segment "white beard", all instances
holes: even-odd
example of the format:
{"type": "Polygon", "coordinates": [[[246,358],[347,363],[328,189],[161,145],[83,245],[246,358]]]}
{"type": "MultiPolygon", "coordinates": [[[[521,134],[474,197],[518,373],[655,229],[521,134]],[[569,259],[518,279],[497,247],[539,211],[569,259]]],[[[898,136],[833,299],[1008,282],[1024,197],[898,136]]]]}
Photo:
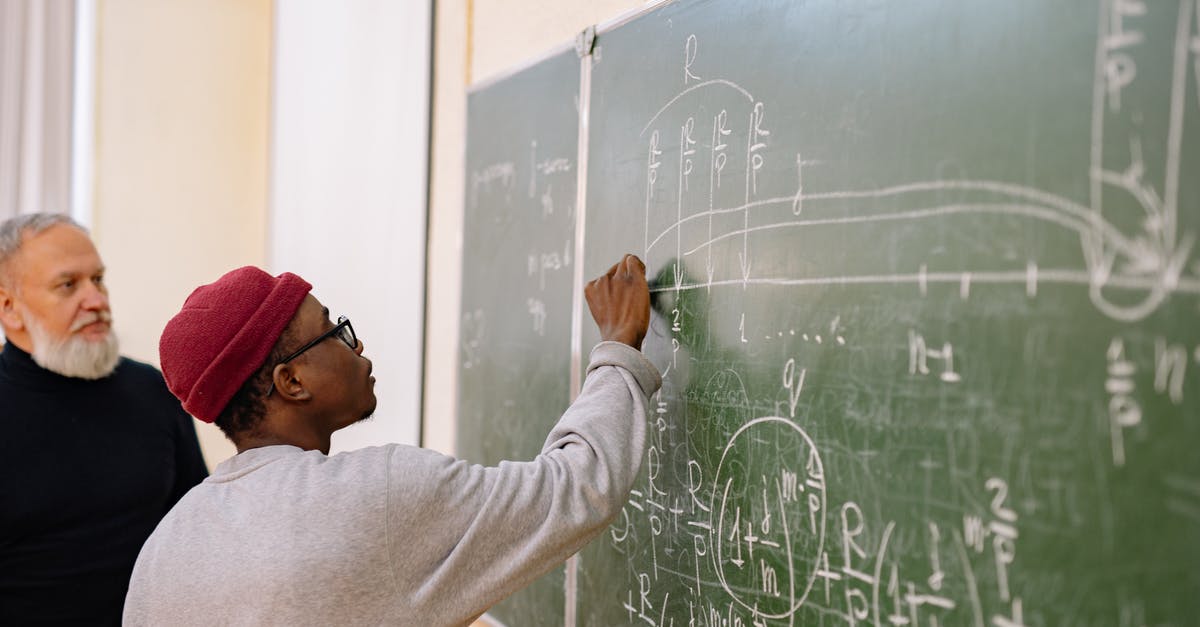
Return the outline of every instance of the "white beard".
{"type": "Polygon", "coordinates": [[[30,334],[33,347],[32,357],[37,364],[46,369],[67,377],[95,380],[106,377],[114,371],[120,359],[118,341],[111,329],[103,341],[93,341],[74,335],[74,331],[100,319],[111,320],[110,314],[84,314],[73,322],[71,334],[61,338],[54,337],[42,326],[34,316],[29,316],[23,311],[19,311],[23,322],[30,334]]]}

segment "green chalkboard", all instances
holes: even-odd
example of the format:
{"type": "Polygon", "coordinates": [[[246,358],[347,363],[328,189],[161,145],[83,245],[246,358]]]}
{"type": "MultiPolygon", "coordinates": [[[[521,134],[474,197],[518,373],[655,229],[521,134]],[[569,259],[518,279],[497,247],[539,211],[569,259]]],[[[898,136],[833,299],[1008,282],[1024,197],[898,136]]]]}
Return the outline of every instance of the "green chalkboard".
{"type": "MultiPolygon", "coordinates": [[[[463,253],[463,280],[459,370],[458,455],[474,463],[494,465],[503,460],[531,460],[538,454],[547,434],[570,402],[569,372],[571,359],[572,284],[574,276],[578,136],[579,56],[571,49],[489,85],[479,87],[469,94],[463,253]]],[[[548,625],[564,612],[564,574],[560,567],[489,613],[510,625],[538,624],[521,617],[542,615],[548,625]]]]}
{"type": "MultiPolygon", "coordinates": [[[[811,0],[800,2],[675,2],[599,30],[585,82],[589,87],[583,275],[598,275],[626,251],[641,254],[654,278],[654,319],[644,350],[666,375],[649,420],[651,445],[632,498],[613,527],[581,553],[564,612],[576,625],[990,625],[1192,625],[1200,614],[1200,280],[1200,9],[1196,1],[811,0]]],[[[513,623],[565,621],[536,608],[513,623]]],[[[598,340],[593,325],[583,324],[581,347],[598,340]]]]}

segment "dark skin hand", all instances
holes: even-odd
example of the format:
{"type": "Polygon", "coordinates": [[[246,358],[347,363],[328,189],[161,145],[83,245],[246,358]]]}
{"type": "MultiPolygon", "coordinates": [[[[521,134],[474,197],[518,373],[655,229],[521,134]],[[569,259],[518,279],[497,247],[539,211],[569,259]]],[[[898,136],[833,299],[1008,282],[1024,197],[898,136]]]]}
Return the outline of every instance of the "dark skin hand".
{"type": "Polygon", "coordinates": [[[650,318],[650,300],[644,264],[636,255],[626,254],[621,260],[600,277],[588,283],[585,288],[585,294],[590,310],[604,340],[621,342],[639,350],[647,331],[650,318]]]}

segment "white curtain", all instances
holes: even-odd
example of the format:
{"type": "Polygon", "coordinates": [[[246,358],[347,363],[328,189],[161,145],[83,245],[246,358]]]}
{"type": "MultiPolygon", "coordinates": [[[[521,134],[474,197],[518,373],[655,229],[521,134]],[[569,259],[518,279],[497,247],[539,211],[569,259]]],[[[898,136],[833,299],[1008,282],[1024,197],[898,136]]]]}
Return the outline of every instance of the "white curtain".
{"type": "Polygon", "coordinates": [[[43,211],[69,213],[70,193],[73,47],[75,11],[75,0],[0,0],[0,220],[19,214],[43,211]]]}

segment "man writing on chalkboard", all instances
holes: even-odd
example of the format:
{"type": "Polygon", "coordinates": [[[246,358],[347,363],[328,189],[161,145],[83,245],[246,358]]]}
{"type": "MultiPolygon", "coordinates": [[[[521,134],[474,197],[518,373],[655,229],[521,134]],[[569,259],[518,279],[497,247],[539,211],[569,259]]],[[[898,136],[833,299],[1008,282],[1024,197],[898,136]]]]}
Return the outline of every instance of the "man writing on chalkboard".
{"type": "Polygon", "coordinates": [[[88,234],[66,215],[28,214],[0,223],[0,321],[6,340],[0,355],[0,548],[0,625],[119,625],[128,581],[142,543],[176,501],[207,475],[192,421],[153,367],[120,357],[113,332],[104,265],[88,234]]]}
{"type": "Polygon", "coordinates": [[[589,307],[604,339],[592,350],[587,378],[580,395],[557,423],[536,460],[484,468],[415,447],[388,445],[328,456],[331,433],[371,415],[376,405],[370,363],[348,319],[333,320],[302,278],[287,272],[275,278],[254,267],[241,268],[195,290],[165,329],[160,344],[161,363],[170,388],[199,420],[215,421],[240,451],[182,499],[147,541],[135,567],[125,608],[126,624],[361,624],[462,625],[561,562],[602,531],[623,506],[637,474],[645,447],[646,407],[662,378],[639,350],[649,322],[649,295],[642,261],[629,255],[585,288],[589,307]]]}

